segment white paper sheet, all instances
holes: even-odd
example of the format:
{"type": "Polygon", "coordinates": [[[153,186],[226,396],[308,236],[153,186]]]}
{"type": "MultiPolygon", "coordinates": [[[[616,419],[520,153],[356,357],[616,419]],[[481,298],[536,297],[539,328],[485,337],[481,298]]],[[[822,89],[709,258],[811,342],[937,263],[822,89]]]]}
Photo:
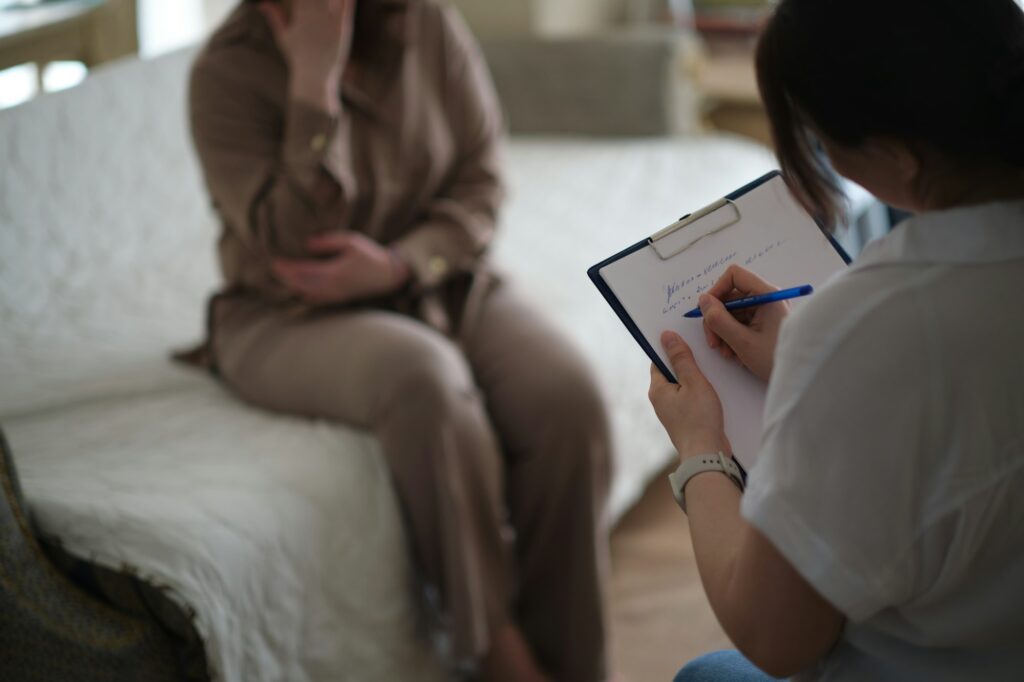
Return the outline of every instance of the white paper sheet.
{"type": "Polygon", "coordinates": [[[724,408],[726,432],[737,458],[747,469],[753,466],[759,449],[766,385],[734,361],[727,361],[706,346],[701,319],[683,318],[684,313],[696,307],[699,295],[709,289],[730,264],[742,265],[780,288],[809,284],[817,287],[846,266],[844,261],[804,209],[793,199],[780,175],[775,177],[733,201],[735,208],[728,205],[676,231],[658,242],[659,251],[667,254],[689,244],[685,250],[665,261],[651,245],[601,268],[599,272],[666,366],[668,362],[659,340],[663,330],[676,330],[692,347],[697,363],[719,393],[724,408]],[[741,216],[738,223],[719,229],[736,218],[736,208],[741,216]]]}

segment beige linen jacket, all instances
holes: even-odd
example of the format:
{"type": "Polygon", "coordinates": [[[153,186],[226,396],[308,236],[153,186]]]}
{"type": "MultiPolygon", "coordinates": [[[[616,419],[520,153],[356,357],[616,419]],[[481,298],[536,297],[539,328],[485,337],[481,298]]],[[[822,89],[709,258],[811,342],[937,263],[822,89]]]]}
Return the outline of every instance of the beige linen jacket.
{"type": "Polygon", "coordinates": [[[461,273],[487,272],[481,259],[494,233],[497,210],[503,197],[499,158],[504,122],[483,58],[470,32],[454,10],[434,0],[362,0],[377,3],[380,47],[369,58],[351,62],[343,81],[341,114],[335,117],[288,99],[288,67],[262,14],[255,5],[243,2],[214,34],[193,65],[189,96],[192,133],[210,195],[223,224],[218,253],[226,285],[221,297],[256,295],[267,301],[300,310],[291,293],[272,275],[270,264],[274,256],[303,257],[309,235],[340,230],[358,231],[395,250],[410,263],[414,275],[411,295],[421,299],[461,273]]]}

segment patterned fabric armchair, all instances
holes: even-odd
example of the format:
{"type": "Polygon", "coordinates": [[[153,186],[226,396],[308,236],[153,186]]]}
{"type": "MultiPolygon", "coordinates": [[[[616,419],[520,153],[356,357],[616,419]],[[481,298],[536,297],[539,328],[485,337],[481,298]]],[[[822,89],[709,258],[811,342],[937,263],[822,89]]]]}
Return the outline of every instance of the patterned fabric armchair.
{"type": "Polygon", "coordinates": [[[87,682],[92,681],[159,682],[184,680],[173,638],[151,620],[124,614],[85,592],[58,571],[35,536],[24,503],[6,439],[0,432],[0,578],[0,678],[8,682],[87,682]]]}

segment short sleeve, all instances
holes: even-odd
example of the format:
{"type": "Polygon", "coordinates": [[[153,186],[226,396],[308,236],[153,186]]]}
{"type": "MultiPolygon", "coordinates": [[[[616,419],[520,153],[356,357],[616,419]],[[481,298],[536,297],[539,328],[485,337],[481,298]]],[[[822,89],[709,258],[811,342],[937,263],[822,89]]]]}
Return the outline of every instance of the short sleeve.
{"type": "Polygon", "coordinates": [[[766,406],[762,448],[741,505],[744,517],[761,531],[819,593],[855,623],[906,599],[913,589],[914,566],[912,556],[919,505],[921,451],[927,405],[926,357],[911,295],[865,297],[841,285],[809,302],[784,326],[766,406]]]}

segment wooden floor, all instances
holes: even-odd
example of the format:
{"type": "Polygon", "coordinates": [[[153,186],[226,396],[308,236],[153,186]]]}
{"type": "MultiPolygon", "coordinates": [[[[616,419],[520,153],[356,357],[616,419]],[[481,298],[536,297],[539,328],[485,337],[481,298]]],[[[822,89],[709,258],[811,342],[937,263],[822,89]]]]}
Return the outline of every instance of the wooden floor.
{"type": "Polygon", "coordinates": [[[685,662],[703,653],[729,647],[729,643],[714,617],[701,586],[692,550],[686,519],[675,503],[665,479],[666,475],[656,477],[642,499],[620,522],[612,534],[612,578],[611,597],[614,668],[624,682],[669,682],[685,662]]]}

